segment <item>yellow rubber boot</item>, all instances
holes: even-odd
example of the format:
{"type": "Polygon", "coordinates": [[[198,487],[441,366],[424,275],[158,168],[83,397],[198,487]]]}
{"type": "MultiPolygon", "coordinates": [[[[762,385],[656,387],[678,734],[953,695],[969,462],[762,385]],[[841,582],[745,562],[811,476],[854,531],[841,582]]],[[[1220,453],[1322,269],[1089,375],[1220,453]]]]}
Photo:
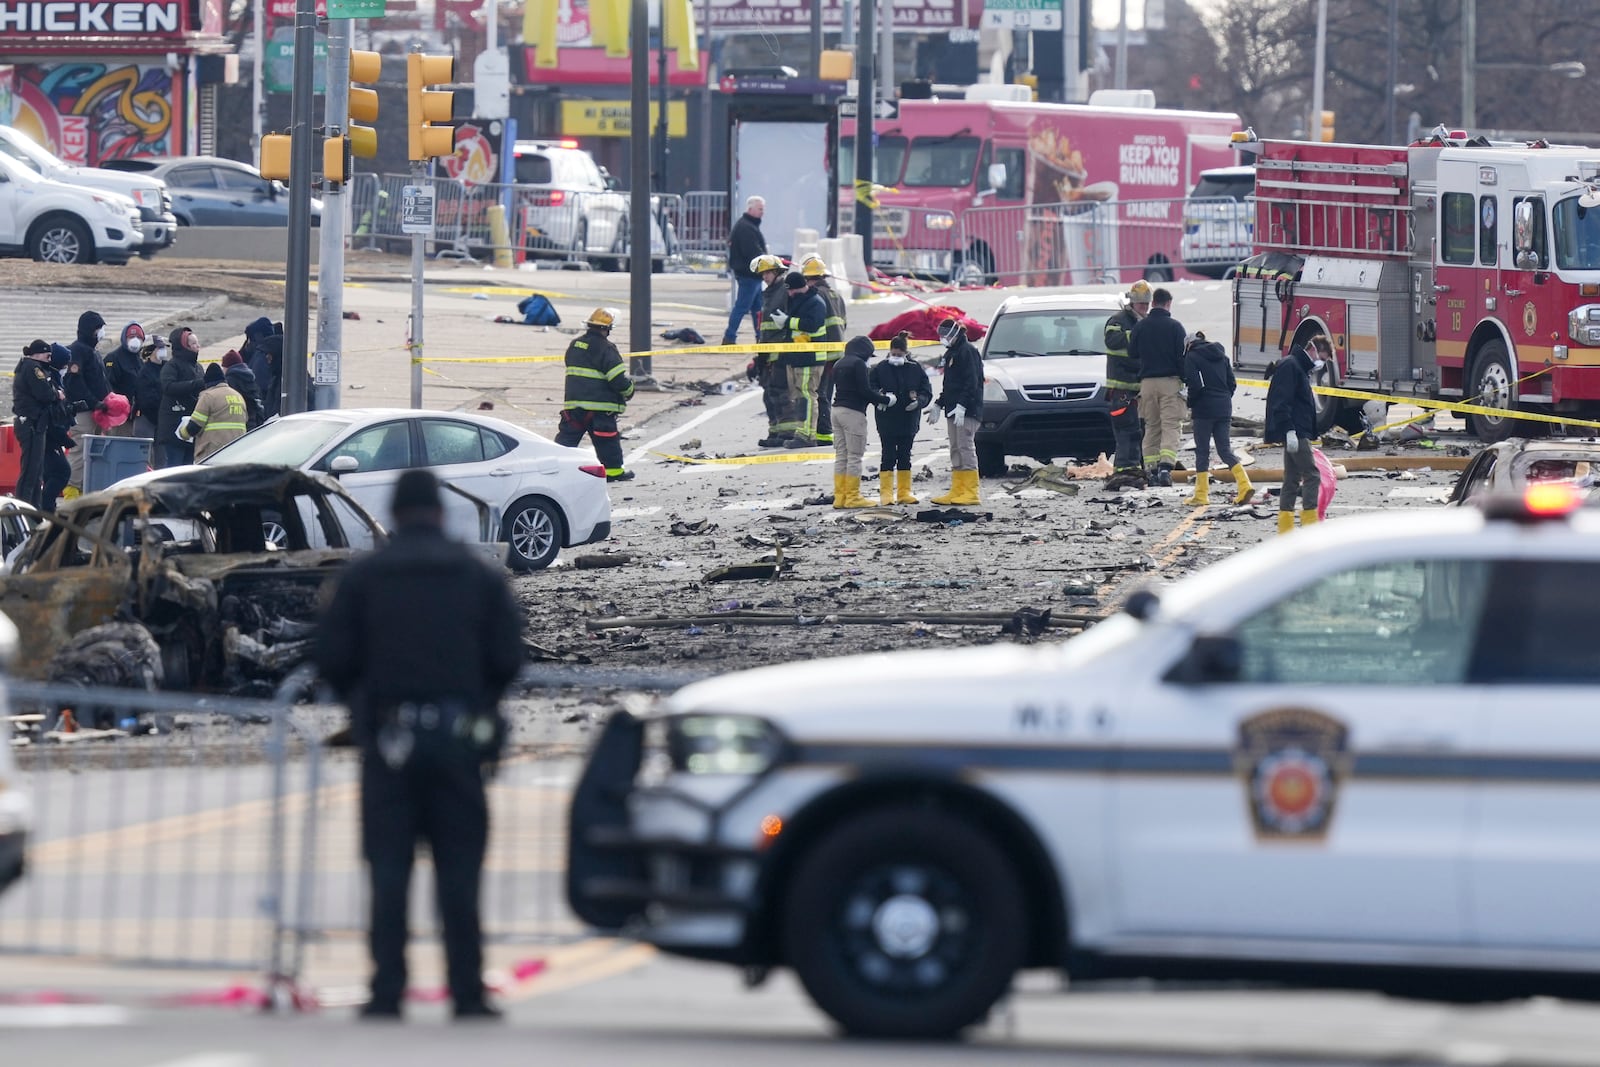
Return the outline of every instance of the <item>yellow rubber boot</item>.
{"type": "Polygon", "coordinates": [[[1291,511],[1279,511],[1277,521],[1277,531],[1280,535],[1290,533],[1294,528],[1294,513],[1291,511]]]}
{"type": "Polygon", "coordinates": [[[1250,502],[1255,494],[1255,489],[1245,469],[1242,464],[1235,464],[1229,469],[1234,477],[1237,490],[1235,501],[1235,505],[1242,505],[1250,502]]]}
{"type": "Polygon", "coordinates": [[[953,472],[953,487],[950,503],[961,506],[976,506],[982,504],[979,492],[979,476],[977,470],[958,470],[953,472]]]}
{"type": "Polygon", "coordinates": [[[856,509],[876,506],[877,502],[863,498],[860,491],[860,476],[842,476],[844,495],[844,503],[840,504],[836,495],[835,508],[856,509]]]}
{"type": "Polygon", "coordinates": [[[1316,524],[1320,521],[1320,517],[1316,509],[1310,509],[1302,510],[1300,519],[1300,523],[1302,527],[1316,524]]]}
{"type": "Polygon", "coordinates": [[[833,478],[833,509],[845,509],[848,505],[848,494],[845,487],[845,477],[836,473],[833,478]]]}
{"type": "Polygon", "coordinates": [[[1195,489],[1194,493],[1185,500],[1186,505],[1196,507],[1205,507],[1209,505],[1209,472],[1199,472],[1194,475],[1195,489]]]}
{"type": "Polygon", "coordinates": [[[950,505],[958,502],[954,499],[959,493],[959,489],[962,471],[952,469],[950,489],[944,494],[931,498],[933,503],[941,505],[950,505]]]}
{"type": "Polygon", "coordinates": [[[890,470],[883,470],[879,474],[880,496],[879,503],[885,506],[895,502],[894,491],[894,472],[890,470]]]}
{"type": "Polygon", "coordinates": [[[901,470],[896,472],[896,477],[898,493],[895,502],[899,504],[915,504],[920,502],[911,492],[912,474],[911,470],[901,470]]]}

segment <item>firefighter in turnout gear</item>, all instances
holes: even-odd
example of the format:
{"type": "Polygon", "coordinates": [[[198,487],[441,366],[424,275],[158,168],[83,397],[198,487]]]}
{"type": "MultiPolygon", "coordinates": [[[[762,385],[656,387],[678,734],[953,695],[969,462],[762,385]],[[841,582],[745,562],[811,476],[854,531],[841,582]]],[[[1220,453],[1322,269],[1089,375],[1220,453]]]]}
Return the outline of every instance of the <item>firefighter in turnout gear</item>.
{"type": "Polygon", "coordinates": [[[611,308],[597,308],[586,321],[587,331],[570,344],[565,355],[565,397],[556,440],[561,446],[576,447],[587,433],[591,437],[596,454],[605,468],[608,482],[632,480],[634,474],[623,469],[624,460],[617,420],[634,392],[634,383],[627,377],[625,364],[609,336],[620,312],[611,308]]]}
{"type": "Polygon", "coordinates": [[[1106,488],[1143,488],[1147,482],[1142,459],[1142,431],[1138,403],[1140,384],[1139,363],[1128,352],[1130,336],[1136,324],[1148,314],[1153,290],[1147,281],[1141,279],[1134,282],[1125,296],[1125,306],[1108,319],[1104,332],[1106,356],[1105,384],[1115,442],[1114,471],[1105,484],[1106,488]]]}
{"type": "MultiPolygon", "coordinates": [[[[808,448],[817,445],[819,373],[818,358],[816,352],[791,352],[782,354],[781,361],[786,368],[795,429],[792,435],[784,443],[785,448],[808,448]]],[[[823,297],[811,289],[799,272],[790,272],[785,279],[788,304],[787,321],[793,343],[804,343],[822,338],[828,314],[827,306],[823,297]]]]}
{"type": "MultiPolygon", "coordinates": [[[[828,309],[821,339],[830,342],[844,342],[847,321],[845,299],[829,285],[824,261],[813,253],[801,261],[801,273],[811,290],[822,297],[828,309]]],[[[818,387],[817,442],[832,443],[832,394],[837,362],[842,358],[842,350],[830,350],[816,353],[820,376],[818,387]]]]}
{"type": "MultiPolygon", "coordinates": [[[[787,373],[778,353],[758,353],[752,362],[752,374],[761,386],[768,423],[767,435],[757,443],[762,448],[780,448],[796,428],[789,400],[787,373]]],[[[765,254],[755,258],[750,265],[752,271],[760,277],[764,285],[759,312],[758,343],[786,343],[790,340],[787,322],[788,293],[784,283],[785,265],[777,255],[765,254]]]]}

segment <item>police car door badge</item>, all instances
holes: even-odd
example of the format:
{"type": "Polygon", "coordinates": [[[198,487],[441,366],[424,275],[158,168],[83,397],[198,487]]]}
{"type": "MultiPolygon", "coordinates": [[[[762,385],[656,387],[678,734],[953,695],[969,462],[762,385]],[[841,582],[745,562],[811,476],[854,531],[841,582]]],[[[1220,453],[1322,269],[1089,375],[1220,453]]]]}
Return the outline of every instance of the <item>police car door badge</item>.
{"type": "Polygon", "coordinates": [[[1241,722],[1234,766],[1244,783],[1256,838],[1264,840],[1321,840],[1326,834],[1334,817],[1338,789],[1349,773],[1348,728],[1341,722],[1319,712],[1303,709],[1278,709],[1255,715],[1241,722]]]}

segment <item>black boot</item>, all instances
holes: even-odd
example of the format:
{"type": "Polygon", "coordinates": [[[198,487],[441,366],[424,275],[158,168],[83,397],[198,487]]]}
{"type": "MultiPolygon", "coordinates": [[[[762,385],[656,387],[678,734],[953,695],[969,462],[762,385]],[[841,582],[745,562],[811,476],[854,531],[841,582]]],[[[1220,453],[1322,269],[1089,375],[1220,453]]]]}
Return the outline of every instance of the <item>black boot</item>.
{"type": "Polygon", "coordinates": [[[1173,467],[1171,464],[1163,463],[1158,466],[1155,484],[1162,487],[1170,487],[1172,484],[1172,473],[1173,467]]]}

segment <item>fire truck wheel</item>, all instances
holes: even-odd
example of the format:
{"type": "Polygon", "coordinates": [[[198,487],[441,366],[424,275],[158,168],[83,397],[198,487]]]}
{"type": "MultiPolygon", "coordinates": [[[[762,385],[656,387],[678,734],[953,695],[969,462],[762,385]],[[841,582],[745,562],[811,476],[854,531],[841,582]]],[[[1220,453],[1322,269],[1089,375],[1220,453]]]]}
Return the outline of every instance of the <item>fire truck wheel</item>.
{"type": "Polygon", "coordinates": [[[1143,279],[1154,284],[1172,283],[1175,279],[1175,273],[1166,256],[1158,253],[1150,258],[1143,273],[1143,279]]]}
{"type": "Polygon", "coordinates": [[[1507,409],[1507,416],[1489,416],[1474,414],[1468,415],[1470,428],[1479,439],[1487,443],[1499,442],[1513,436],[1517,431],[1517,421],[1508,414],[1516,408],[1515,379],[1504,343],[1497,339],[1486,343],[1478,350],[1467,385],[1469,401],[1484,407],[1507,409]]]}

